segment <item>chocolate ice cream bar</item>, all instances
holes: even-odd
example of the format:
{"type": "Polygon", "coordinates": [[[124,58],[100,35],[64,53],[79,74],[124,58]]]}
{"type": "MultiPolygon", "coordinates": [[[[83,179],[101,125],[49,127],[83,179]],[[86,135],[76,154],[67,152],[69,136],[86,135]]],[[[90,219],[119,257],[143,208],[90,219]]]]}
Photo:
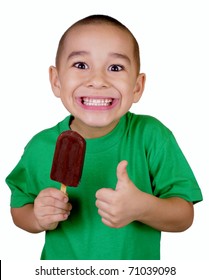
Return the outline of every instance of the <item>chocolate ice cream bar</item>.
{"type": "Polygon", "coordinates": [[[51,179],[61,183],[61,190],[66,193],[66,186],[71,186],[76,187],[79,183],[81,178],[84,160],[86,144],[85,139],[75,131],[68,130],[60,134],[57,140],[56,145],[52,166],[50,175],[51,179]]]}

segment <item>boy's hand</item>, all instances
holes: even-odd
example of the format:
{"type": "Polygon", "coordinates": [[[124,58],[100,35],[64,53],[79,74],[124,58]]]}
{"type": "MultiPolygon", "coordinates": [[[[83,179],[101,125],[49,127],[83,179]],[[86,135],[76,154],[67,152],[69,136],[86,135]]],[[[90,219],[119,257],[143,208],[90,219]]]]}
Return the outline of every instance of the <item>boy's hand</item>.
{"type": "Polygon", "coordinates": [[[127,171],[126,172],[127,161],[122,161],[118,164],[117,171],[117,176],[118,180],[115,190],[108,188],[103,188],[97,191],[96,196],[97,200],[96,201],[96,205],[98,208],[98,212],[102,218],[103,223],[110,227],[119,228],[124,226],[137,219],[138,215],[139,207],[140,203],[139,199],[143,193],[137,188],[129,178],[127,171]]]}
{"type": "Polygon", "coordinates": [[[55,229],[60,221],[63,221],[67,219],[70,213],[71,208],[72,210],[72,206],[69,202],[68,204],[68,199],[67,195],[62,192],[61,191],[54,188],[47,188],[40,192],[34,202],[34,214],[36,218],[37,222],[42,229],[47,230],[51,230],[55,229]]]}

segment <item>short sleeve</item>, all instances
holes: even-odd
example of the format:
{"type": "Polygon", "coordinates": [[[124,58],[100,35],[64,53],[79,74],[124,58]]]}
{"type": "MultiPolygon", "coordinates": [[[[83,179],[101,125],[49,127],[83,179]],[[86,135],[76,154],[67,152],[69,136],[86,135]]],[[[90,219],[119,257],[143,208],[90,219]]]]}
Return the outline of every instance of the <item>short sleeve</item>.
{"type": "Polygon", "coordinates": [[[151,168],[150,166],[152,181],[153,191],[155,196],[162,198],[175,197],[179,197],[194,203],[198,202],[202,200],[202,194],[193,172],[181,150],[172,133],[170,133],[168,137],[160,149],[151,163],[151,168]]]}
{"type": "Polygon", "coordinates": [[[22,160],[20,160],[20,161],[6,179],[6,182],[10,189],[12,194],[11,193],[11,198],[10,205],[12,208],[16,208],[24,206],[26,204],[35,202],[34,201],[34,196],[28,192],[28,186],[30,185],[28,173],[22,162],[22,160]]]}

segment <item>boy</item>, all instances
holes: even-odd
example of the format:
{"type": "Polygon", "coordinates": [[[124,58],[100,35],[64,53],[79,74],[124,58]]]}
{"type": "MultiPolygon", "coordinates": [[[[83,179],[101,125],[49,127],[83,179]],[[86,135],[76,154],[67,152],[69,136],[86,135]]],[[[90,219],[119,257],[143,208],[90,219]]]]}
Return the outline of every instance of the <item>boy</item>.
{"type": "Polygon", "coordinates": [[[65,32],[59,43],[56,58],[56,67],[51,66],[49,70],[51,86],[55,96],[60,98],[70,115],[55,126],[39,133],[29,142],[20,161],[6,180],[11,190],[11,212],[15,224],[24,230],[35,233],[46,231],[46,238],[41,259],[160,259],[160,243],[161,231],[178,232],[183,231],[190,227],[193,221],[193,204],[202,200],[201,192],[194,176],[172,133],[161,123],[153,117],[133,114],[129,112],[131,105],[139,101],[144,89],[146,75],[140,72],[140,60],[138,43],[130,31],[122,24],[113,18],[102,15],[93,15],[78,21],[65,32]],[[59,190],[60,184],[51,180],[49,176],[57,137],[62,132],[69,129],[76,131],[85,138],[87,144],[82,178],[78,188],[68,188],[69,198],[59,190]]]}

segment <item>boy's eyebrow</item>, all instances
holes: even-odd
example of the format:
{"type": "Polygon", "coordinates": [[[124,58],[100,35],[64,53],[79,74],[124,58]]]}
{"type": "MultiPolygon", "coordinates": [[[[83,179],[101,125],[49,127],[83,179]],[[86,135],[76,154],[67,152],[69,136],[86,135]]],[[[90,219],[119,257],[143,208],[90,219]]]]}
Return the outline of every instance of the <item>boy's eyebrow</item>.
{"type": "Polygon", "coordinates": [[[85,55],[90,53],[86,51],[73,51],[68,55],[67,60],[68,60],[73,57],[76,56],[85,55]]]}
{"type": "Polygon", "coordinates": [[[117,58],[125,59],[130,65],[131,61],[129,57],[127,55],[119,53],[112,52],[111,54],[110,52],[110,56],[117,58]]]}

